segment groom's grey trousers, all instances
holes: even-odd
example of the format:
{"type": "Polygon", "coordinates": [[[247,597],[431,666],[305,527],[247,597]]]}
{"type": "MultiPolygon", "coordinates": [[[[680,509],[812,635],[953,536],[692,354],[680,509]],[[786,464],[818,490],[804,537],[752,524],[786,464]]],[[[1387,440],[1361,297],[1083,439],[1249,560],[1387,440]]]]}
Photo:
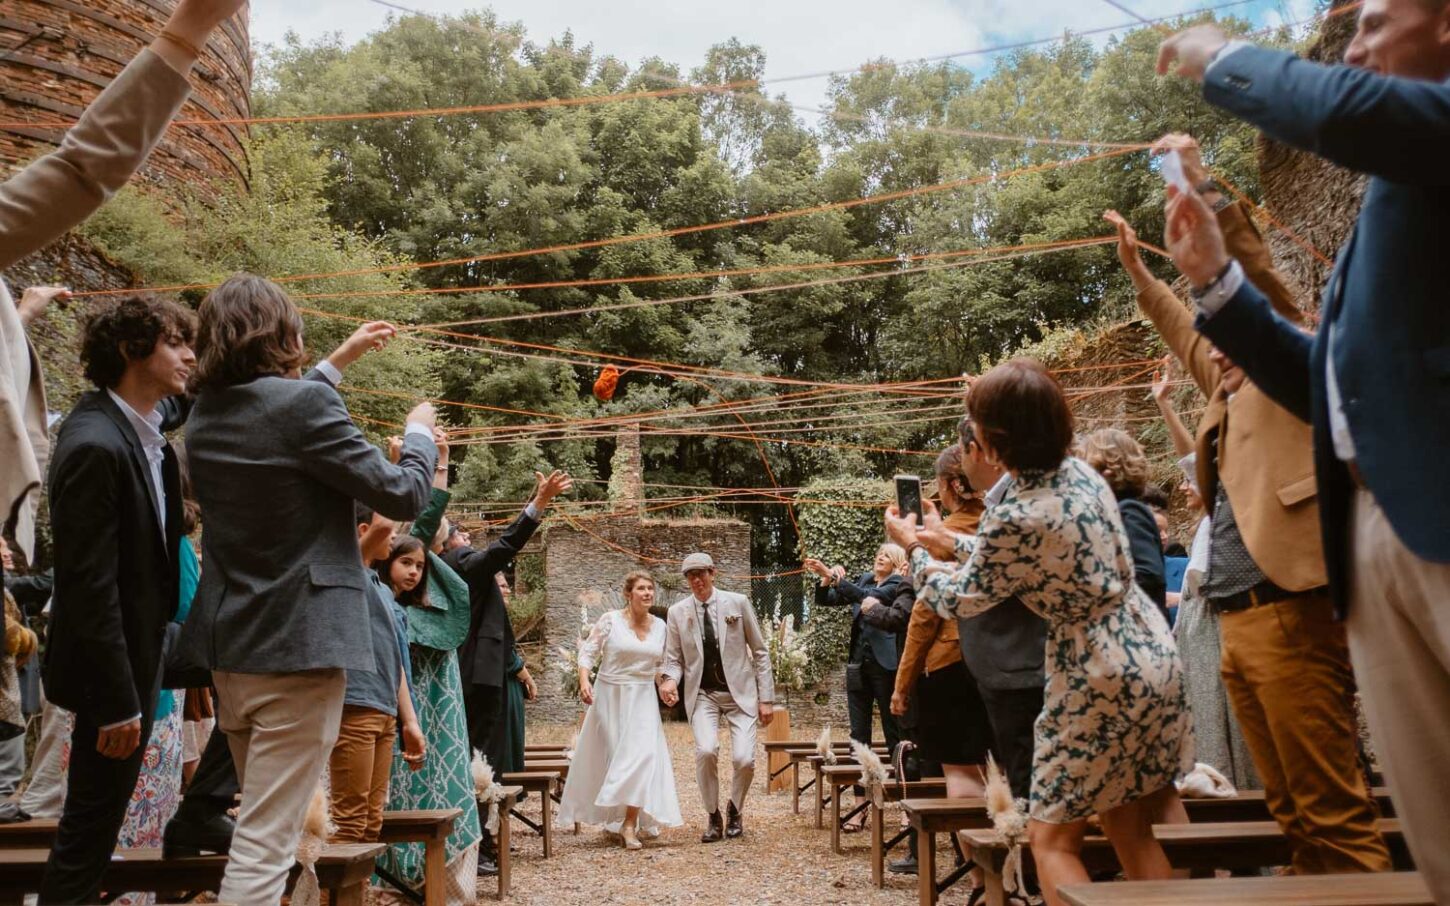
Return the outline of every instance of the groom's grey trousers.
{"type": "Polygon", "coordinates": [[[742,810],[745,796],[753,780],[757,718],[742,711],[728,691],[700,691],[696,699],[691,716],[691,725],[695,740],[697,779],[706,812],[712,814],[719,811],[719,773],[718,769],[719,727],[722,718],[729,723],[731,734],[731,757],[734,771],[730,798],[738,810],[742,810]]]}

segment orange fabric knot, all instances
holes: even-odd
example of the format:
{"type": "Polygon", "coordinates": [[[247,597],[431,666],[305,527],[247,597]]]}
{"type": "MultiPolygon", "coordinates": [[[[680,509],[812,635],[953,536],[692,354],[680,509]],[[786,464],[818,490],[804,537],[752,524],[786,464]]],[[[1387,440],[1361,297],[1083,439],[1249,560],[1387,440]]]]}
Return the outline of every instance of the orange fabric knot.
{"type": "Polygon", "coordinates": [[[593,395],[599,400],[605,402],[612,400],[618,384],[620,373],[614,366],[606,366],[603,370],[593,386],[593,395]]]}

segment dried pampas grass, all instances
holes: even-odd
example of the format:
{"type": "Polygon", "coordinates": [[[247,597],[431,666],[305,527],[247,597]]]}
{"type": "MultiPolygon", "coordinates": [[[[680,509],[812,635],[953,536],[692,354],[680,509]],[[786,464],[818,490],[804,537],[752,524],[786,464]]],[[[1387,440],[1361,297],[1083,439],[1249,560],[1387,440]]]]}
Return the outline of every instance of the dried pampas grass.
{"type": "Polygon", "coordinates": [[[888,772],[880,757],[867,745],[853,740],[851,746],[853,755],[861,768],[862,776],[862,784],[866,789],[874,805],[878,808],[884,807],[884,787],[888,780],[888,772]]]}
{"type": "Polygon", "coordinates": [[[826,725],[822,730],[816,742],[816,753],[821,756],[825,765],[835,765],[837,761],[831,738],[831,729],[830,725],[826,725]]]}
{"type": "Polygon", "coordinates": [[[1011,789],[1004,773],[989,752],[987,764],[985,803],[995,831],[1011,849],[1002,869],[1005,889],[1009,892],[1020,892],[1026,890],[1022,875],[1022,847],[1027,841],[1028,820],[1023,801],[1014,799],[1011,789]]]}

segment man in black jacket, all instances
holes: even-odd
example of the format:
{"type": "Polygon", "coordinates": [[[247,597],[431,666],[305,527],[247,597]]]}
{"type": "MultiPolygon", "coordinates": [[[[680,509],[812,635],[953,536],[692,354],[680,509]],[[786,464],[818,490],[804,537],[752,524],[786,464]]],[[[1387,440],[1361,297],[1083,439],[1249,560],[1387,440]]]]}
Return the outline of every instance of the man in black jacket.
{"type": "Polygon", "coordinates": [[[53,602],[43,676],[47,698],[75,714],[66,801],[40,891],[41,903],[97,903],[102,874],[110,859],[137,780],[159,690],[165,628],[178,607],[178,560],[182,502],[175,454],[161,432],[175,426],[179,410],[168,398],[182,393],[194,364],[192,314],[173,302],[131,298],[98,312],[86,325],[81,353],[86,375],[98,389],[84,395],[62,425],[51,464],[49,490],[55,566],[53,602]]]}
{"type": "MultiPolygon", "coordinates": [[[[469,584],[471,615],[470,632],[457,652],[471,747],[483,753],[496,771],[523,767],[507,765],[502,720],[506,687],[506,669],[514,650],[514,634],[495,575],[506,568],[539,527],[544,511],[554,497],[572,488],[572,477],[557,469],[548,476],[536,472],[537,490],[522,514],[497,538],[482,550],[476,550],[460,540],[443,552],[443,561],[469,584]]],[[[490,835],[484,830],[485,847],[479,858],[479,874],[496,874],[496,866],[488,856],[491,849],[490,835]]],[[[450,535],[450,543],[460,536],[450,535]]]]}

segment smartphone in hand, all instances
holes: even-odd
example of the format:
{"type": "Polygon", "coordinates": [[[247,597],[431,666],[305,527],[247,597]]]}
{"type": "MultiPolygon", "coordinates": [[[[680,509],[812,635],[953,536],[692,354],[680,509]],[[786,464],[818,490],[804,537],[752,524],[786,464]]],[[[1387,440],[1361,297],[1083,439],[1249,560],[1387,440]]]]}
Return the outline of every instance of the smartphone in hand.
{"type": "Polygon", "coordinates": [[[911,474],[899,474],[894,477],[896,492],[898,514],[904,515],[911,512],[916,518],[916,522],[919,527],[923,524],[922,488],[920,476],[911,474]]]}

